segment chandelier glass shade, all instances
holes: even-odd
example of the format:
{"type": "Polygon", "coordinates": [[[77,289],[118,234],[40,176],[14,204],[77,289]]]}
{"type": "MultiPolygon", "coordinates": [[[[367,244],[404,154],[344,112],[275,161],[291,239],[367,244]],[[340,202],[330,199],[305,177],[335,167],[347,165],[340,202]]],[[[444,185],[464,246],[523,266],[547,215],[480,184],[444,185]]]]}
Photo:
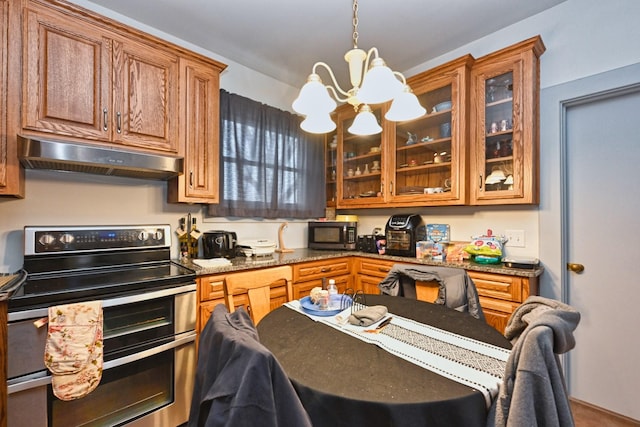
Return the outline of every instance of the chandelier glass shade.
{"type": "Polygon", "coordinates": [[[312,133],[327,133],[332,131],[336,129],[336,124],[331,118],[329,113],[323,114],[309,115],[302,121],[300,125],[301,129],[307,132],[312,133]]]}
{"type": "Polygon", "coordinates": [[[394,98],[390,108],[385,115],[385,119],[392,121],[404,121],[416,119],[424,115],[427,111],[420,104],[417,98],[413,93],[408,85],[404,85],[401,93],[394,98]]]}
{"type": "Polygon", "coordinates": [[[360,109],[360,112],[356,116],[352,124],[348,129],[351,134],[364,136],[367,135],[371,135],[379,133],[382,131],[382,127],[378,123],[376,118],[368,104],[364,104],[360,109]]]}
{"type": "Polygon", "coordinates": [[[380,133],[382,129],[372,112],[370,105],[380,104],[393,100],[385,119],[393,121],[403,121],[412,120],[424,115],[426,111],[406,83],[406,79],[401,73],[391,70],[378,54],[378,50],[374,47],[367,52],[357,47],[357,28],[358,20],[357,16],[358,2],[354,0],[353,7],[353,34],[354,48],[348,51],[344,57],[349,66],[349,72],[352,88],[346,91],[339,86],[331,69],[325,62],[317,62],[313,67],[312,72],[292,105],[293,110],[307,118],[300,124],[302,129],[311,133],[325,133],[334,130],[336,126],[329,115],[338,106],[336,101],[350,104],[358,113],[348,131],[356,135],[370,135],[380,133]],[[320,67],[324,68],[331,78],[333,86],[324,84],[317,71],[320,67]],[[332,127],[328,122],[333,123],[332,127]]]}

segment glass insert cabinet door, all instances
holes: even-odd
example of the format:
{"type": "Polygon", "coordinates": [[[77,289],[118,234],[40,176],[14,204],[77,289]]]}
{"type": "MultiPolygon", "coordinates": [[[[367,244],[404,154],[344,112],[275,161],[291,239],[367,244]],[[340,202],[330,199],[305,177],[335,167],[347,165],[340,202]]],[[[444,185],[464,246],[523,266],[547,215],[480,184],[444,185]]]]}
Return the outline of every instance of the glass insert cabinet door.
{"type": "Polygon", "coordinates": [[[439,199],[449,199],[452,186],[452,167],[455,163],[455,148],[452,143],[454,133],[455,135],[452,96],[452,88],[450,84],[417,96],[420,102],[429,112],[421,118],[408,122],[396,123],[393,143],[392,166],[394,173],[390,190],[394,202],[408,202],[412,200],[439,199]]]}
{"type": "MultiPolygon", "coordinates": [[[[348,131],[354,120],[356,113],[353,107],[346,105],[338,114],[337,130],[342,143],[338,145],[338,171],[339,175],[338,184],[338,200],[340,206],[358,206],[384,203],[383,184],[384,151],[383,138],[384,132],[375,135],[365,136],[352,135],[348,131]]],[[[382,106],[371,107],[379,124],[385,126],[382,119],[383,113],[382,106]]]]}
{"type": "Polygon", "coordinates": [[[484,80],[484,87],[485,98],[484,107],[485,124],[484,133],[484,164],[481,170],[483,182],[479,182],[485,193],[491,193],[514,190],[514,174],[521,171],[513,169],[519,165],[514,163],[513,129],[514,123],[513,107],[514,97],[513,72],[509,71],[484,80]]]}
{"type": "Polygon", "coordinates": [[[468,199],[466,187],[466,147],[469,129],[467,124],[469,96],[469,74],[473,59],[469,54],[408,79],[421,105],[428,111],[425,115],[415,120],[390,124],[389,185],[388,192],[390,202],[396,206],[418,206],[461,205],[467,203],[468,199]]]}
{"type": "Polygon", "coordinates": [[[544,51],[544,46],[538,36],[476,60],[471,73],[472,113],[471,127],[472,131],[472,155],[470,181],[471,204],[536,204],[539,200],[539,66],[539,57],[544,51]]]}
{"type": "Polygon", "coordinates": [[[335,131],[330,133],[326,136],[325,176],[326,188],[326,207],[335,207],[337,200],[337,188],[336,188],[338,164],[337,157],[337,134],[335,131]]]}

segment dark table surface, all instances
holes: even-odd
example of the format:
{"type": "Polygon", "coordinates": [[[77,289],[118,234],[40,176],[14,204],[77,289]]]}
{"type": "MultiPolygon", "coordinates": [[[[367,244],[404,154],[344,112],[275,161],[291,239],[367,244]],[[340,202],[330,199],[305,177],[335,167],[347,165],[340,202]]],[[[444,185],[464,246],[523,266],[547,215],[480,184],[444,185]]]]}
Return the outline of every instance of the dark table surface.
{"type": "MultiPolygon", "coordinates": [[[[258,326],[260,340],[275,355],[289,377],[316,426],[484,426],[487,412],[485,400],[481,392],[432,372],[396,356],[374,345],[366,343],[286,307],[281,307],[267,315],[258,326]]],[[[416,320],[422,323],[504,348],[511,348],[510,343],[497,331],[485,323],[470,316],[445,307],[407,298],[376,295],[366,295],[366,305],[385,305],[391,313],[416,320]]]]}

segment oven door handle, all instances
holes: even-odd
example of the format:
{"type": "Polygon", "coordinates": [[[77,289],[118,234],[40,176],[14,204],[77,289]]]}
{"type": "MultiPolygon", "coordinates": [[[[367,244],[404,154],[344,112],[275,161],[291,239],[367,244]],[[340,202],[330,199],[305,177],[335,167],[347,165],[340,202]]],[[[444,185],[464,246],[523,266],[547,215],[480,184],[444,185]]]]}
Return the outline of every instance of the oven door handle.
{"type": "MultiPolygon", "coordinates": [[[[194,282],[189,284],[171,288],[148,292],[140,293],[133,295],[118,297],[102,300],[102,307],[105,308],[129,304],[138,302],[151,300],[168,296],[176,295],[189,292],[196,292],[197,286],[194,282]]],[[[20,311],[8,314],[8,321],[15,321],[33,318],[39,318],[48,316],[48,308],[41,308],[37,309],[20,311]]]]}
{"type": "Polygon", "coordinates": [[[103,363],[103,370],[107,370],[126,364],[132,363],[142,359],[147,358],[160,353],[194,342],[197,336],[194,330],[181,335],[176,336],[173,341],[160,345],[144,351],[109,361],[103,363]]]}
{"type": "MultiPolygon", "coordinates": [[[[196,336],[195,330],[176,336],[173,341],[154,347],[150,349],[120,358],[104,362],[103,365],[103,371],[140,360],[173,349],[195,342],[196,336]]],[[[15,393],[46,385],[51,384],[52,380],[52,376],[48,374],[48,371],[43,371],[27,376],[26,379],[20,381],[20,378],[8,381],[7,390],[9,395],[15,393]],[[13,381],[18,381],[20,382],[10,383],[13,381]]]]}
{"type": "Polygon", "coordinates": [[[138,302],[151,300],[168,296],[176,295],[189,292],[196,291],[197,285],[194,283],[188,285],[156,291],[126,296],[103,300],[102,304],[103,308],[111,307],[135,303],[138,302]]]}

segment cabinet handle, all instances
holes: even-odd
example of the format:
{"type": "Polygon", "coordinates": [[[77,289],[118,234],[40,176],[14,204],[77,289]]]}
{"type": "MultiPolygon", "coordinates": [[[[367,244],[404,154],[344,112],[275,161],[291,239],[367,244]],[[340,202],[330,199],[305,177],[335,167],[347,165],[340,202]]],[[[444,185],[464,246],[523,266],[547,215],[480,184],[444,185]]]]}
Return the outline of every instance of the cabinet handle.
{"type": "Polygon", "coordinates": [[[108,130],[108,111],[105,107],[103,110],[103,131],[107,132],[106,131],[108,130]]]}
{"type": "Polygon", "coordinates": [[[482,189],[483,185],[483,178],[481,173],[479,176],[479,189],[482,189]]]}
{"type": "Polygon", "coordinates": [[[393,182],[390,182],[390,186],[389,191],[392,196],[393,194],[393,182]]]}
{"type": "Polygon", "coordinates": [[[389,268],[381,267],[379,267],[378,270],[382,272],[388,273],[390,270],[389,268]]]}
{"type": "Polygon", "coordinates": [[[121,134],[121,113],[119,112],[117,112],[117,129],[116,129],[118,134],[121,134]]]}
{"type": "Polygon", "coordinates": [[[325,267],[321,268],[321,272],[323,273],[332,271],[331,270],[331,268],[323,268],[325,267]]]}
{"type": "Polygon", "coordinates": [[[194,175],[192,169],[189,174],[189,185],[192,189],[193,187],[193,179],[194,175]]]}

